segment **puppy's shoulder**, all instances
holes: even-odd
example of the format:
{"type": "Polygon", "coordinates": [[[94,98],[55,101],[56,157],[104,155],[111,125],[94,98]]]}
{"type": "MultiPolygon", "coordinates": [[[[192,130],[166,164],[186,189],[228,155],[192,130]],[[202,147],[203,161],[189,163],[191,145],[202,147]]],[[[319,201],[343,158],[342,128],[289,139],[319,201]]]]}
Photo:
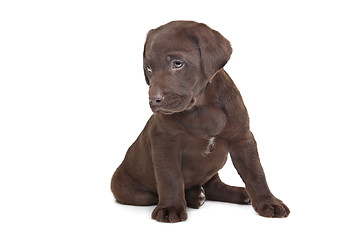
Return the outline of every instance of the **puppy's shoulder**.
{"type": "Polygon", "coordinates": [[[212,84],[214,83],[214,89],[216,89],[217,93],[216,95],[220,105],[227,117],[230,122],[234,121],[244,123],[248,122],[248,114],[240,92],[231,78],[223,68],[215,75],[213,79],[212,84]]]}

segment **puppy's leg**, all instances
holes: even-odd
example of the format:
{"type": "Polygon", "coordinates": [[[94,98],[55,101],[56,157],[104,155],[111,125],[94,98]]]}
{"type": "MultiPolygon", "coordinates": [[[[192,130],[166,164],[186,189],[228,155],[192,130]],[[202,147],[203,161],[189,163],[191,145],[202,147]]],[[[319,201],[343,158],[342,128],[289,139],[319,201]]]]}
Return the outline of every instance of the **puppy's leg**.
{"type": "Polygon", "coordinates": [[[115,172],[112,178],[111,185],[111,189],[117,201],[123,204],[135,205],[142,206],[156,205],[158,202],[158,195],[145,189],[138,183],[120,166],[115,172]]]}
{"type": "Polygon", "coordinates": [[[158,204],[152,213],[152,218],[160,222],[176,222],[185,221],[187,218],[184,181],[181,172],[181,162],[178,147],[179,144],[170,137],[165,135],[158,134],[156,138],[152,142],[152,155],[153,159],[155,176],[157,185],[157,189],[159,197],[159,201],[158,204]]]}
{"type": "Polygon", "coordinates": [[[246,188],[230,186],[223,183],[220,179],[217,172],[217,174],[215,175],[203,186],[205,191],[206,199],[209,200],[217,201],[234,203],[241,204],[250,204],[250,199],[247,192],[245,189],[246,188]]]}
{"type": "Polygon", "coordinates": [[[275,197],[271,192],[268,186],[263,169],[260,162],[258,154],[256,142],[252,134],[249,130],[243,139],[233,143],[230,147],[230,153],[234,166],[242,178],[246,185],[246,189],[250,196],[253,207],[258,214],[265,217],[287,217],[290,212],[289,208],[280,200],[275,197]]]}

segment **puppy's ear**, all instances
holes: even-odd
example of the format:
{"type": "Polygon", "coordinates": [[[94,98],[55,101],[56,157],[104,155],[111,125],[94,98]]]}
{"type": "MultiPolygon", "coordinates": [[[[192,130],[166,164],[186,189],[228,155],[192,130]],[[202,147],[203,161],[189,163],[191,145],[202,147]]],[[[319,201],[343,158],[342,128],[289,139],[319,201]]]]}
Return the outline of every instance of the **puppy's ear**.
{"type": "Polygon", "coordinates": [[[147,84],[150,85],[150,82],[148,77],[147,76],[147,72],[145,64],[146,54],[146,47],[149,41],[150,37],[153,34],[151,33],[155,30],[150,30],[147,35],[146,40],[144,45],[143,56],[143,67],[145,79],[147,84]]]}
{"type": "Polygon", "coordinates": [[[197,23],[191,30],[193,36],[199,47],[201,59],[201,64],[202,70],[207,79],[210,80],[216,72],[222,68],[227,62],[230,58],[232,51],[232,49],[229,41],[225,38],[218,32],[209,28],[206,24],[197,23]]]}

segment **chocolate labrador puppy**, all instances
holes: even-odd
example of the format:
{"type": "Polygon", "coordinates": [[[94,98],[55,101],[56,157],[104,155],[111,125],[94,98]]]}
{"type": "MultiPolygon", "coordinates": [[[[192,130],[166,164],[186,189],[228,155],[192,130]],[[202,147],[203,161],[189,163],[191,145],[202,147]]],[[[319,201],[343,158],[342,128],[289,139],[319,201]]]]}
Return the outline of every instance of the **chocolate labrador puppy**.
{"type": "Polygon", "coordinates": [[[251,204],[259,215],[266,217],[287,217],[290,212],[288,207],[270,192],[258,155],[256,143],[252,133],[249,129],[249,120],[247,111],[237,87],[223,68],[229,59],[232,52],[231,44],[221,34],[205,25],[190,21],[174,21],[150,31],[147,36],[143,54],[144,71],[146,82],[149,86],[149,103],[153,113],[139,137],[128,150],[124,160],[112,176],[111,189],[118,202],[133,205],[157,205],[152,214],[152,218],[161,222],[179,222],[187,219],[186,206],[199,209],[206,199],[241,204],[251,204]],[[219,179],[218,172],[224,165],[227,159],[228,152],[237,171],[245,183],[246,188],[228,186],[219,179]]]}

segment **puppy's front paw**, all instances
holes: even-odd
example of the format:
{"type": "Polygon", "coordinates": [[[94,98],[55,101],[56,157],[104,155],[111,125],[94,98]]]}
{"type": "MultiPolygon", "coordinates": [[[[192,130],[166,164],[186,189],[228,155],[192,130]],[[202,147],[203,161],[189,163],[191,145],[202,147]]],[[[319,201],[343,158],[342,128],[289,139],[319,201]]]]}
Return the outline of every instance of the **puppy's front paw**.
{"type": "Polygon", "coordinates": [[[172,223],[184,221],[187,219],[187,215],[186,208],[185,206],[179,206],[163,207],[157,206],[152,213],[152,218],[160,222],[168,222],[172,223]]]}
{"type": "Polygon", "coordinates": [[[259,201],[255,201],[252,203],[253,207],[257,213],[261,216],[265,217],[280,218],[287,217],[290,213],[290,211],[288,207],[280,200],[275,198],[270,198],[270,197],[259,201]]]}

